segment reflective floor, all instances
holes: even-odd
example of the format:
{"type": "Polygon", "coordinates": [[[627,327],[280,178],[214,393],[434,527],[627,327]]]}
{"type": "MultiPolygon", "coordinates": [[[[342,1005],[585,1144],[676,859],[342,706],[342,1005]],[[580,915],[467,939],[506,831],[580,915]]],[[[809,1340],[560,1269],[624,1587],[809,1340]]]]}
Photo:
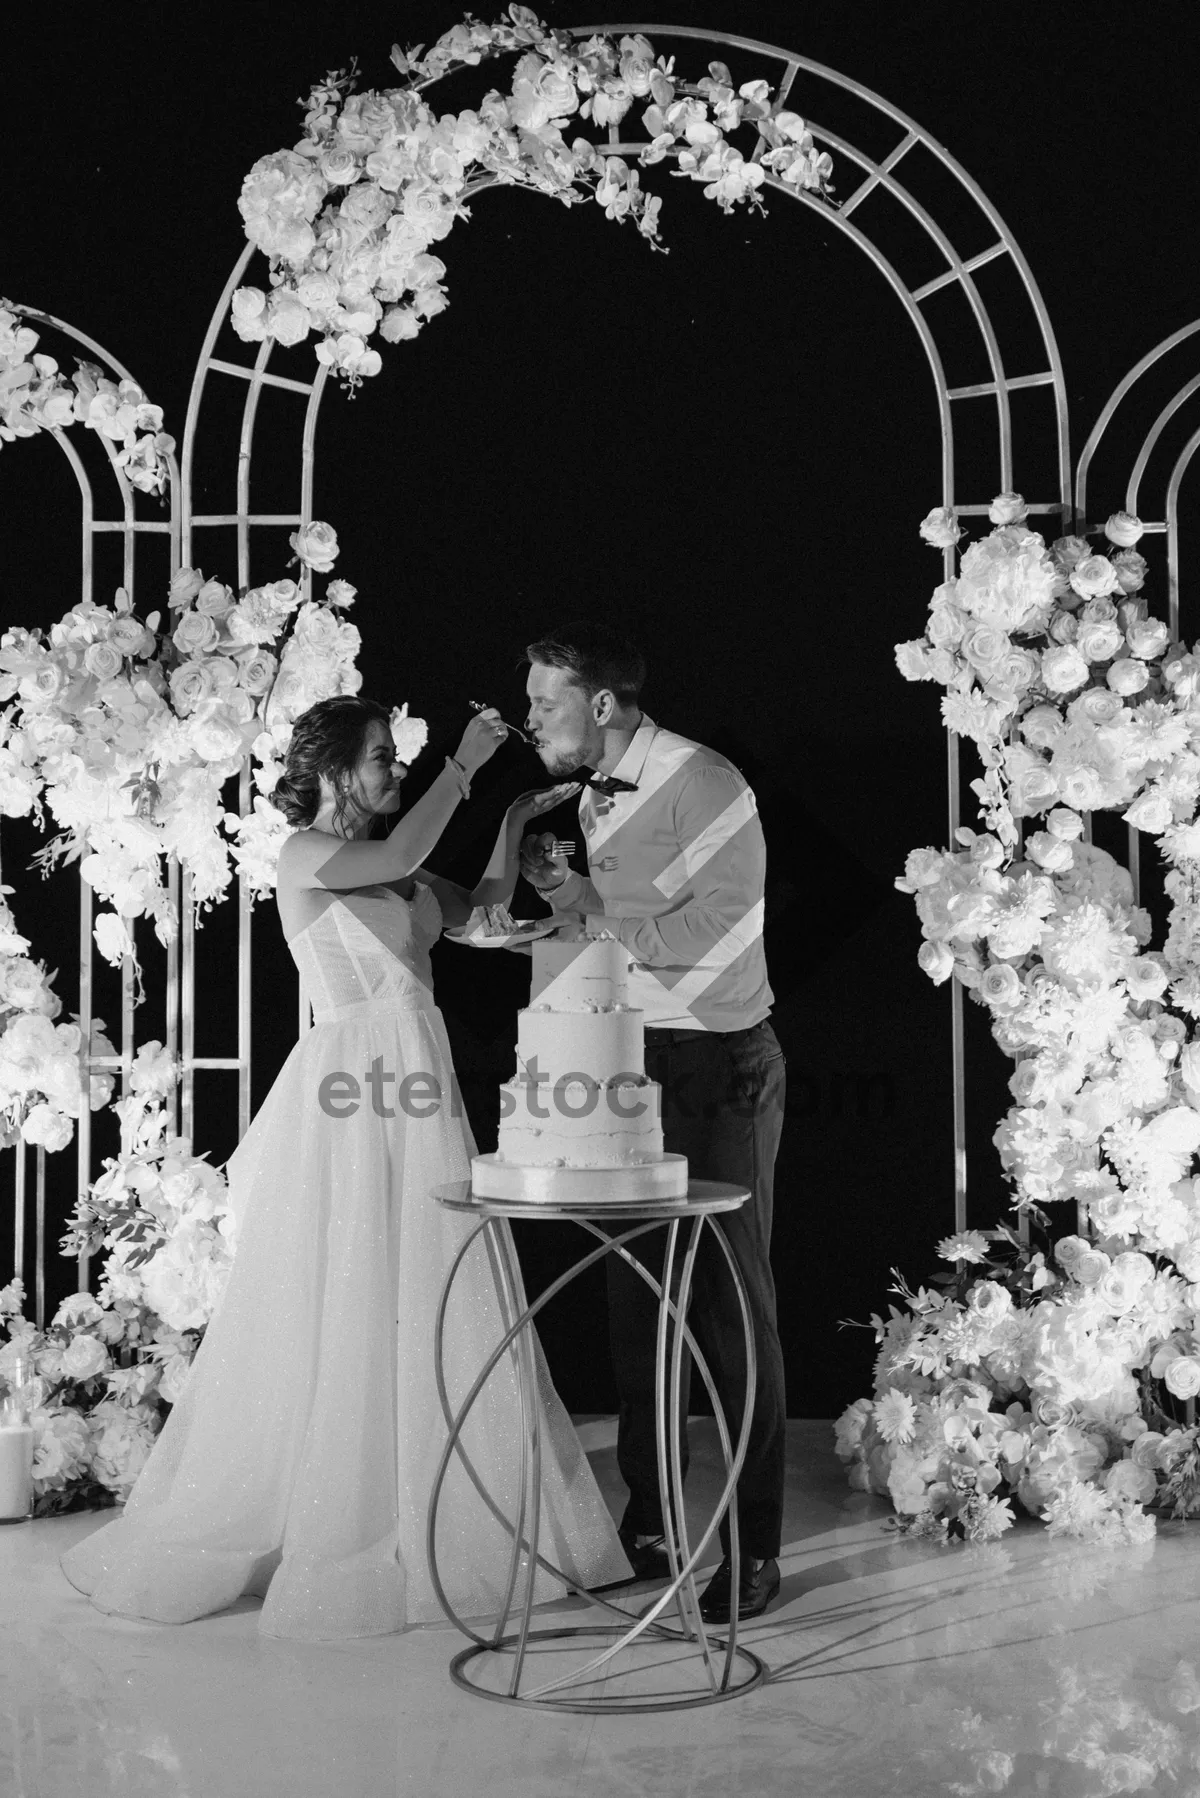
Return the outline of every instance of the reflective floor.
{"type": "MultiPolygon", "coordinates": [[[[571,1798],[575,1794],[668,1798],[872,1798],[876,1795],[1148,1793],[1200,1797],[1200,1525],[1162,1525],[1154,1544],[1115,1553],[1052,1541],[1030,1522],[989,1548],[945,1550],[891,1538],[884,1504],[847,1490],[824,1423],[789,1425],[789,1497],[781,1603],[746,1634],[773,1674],[767,1685],[721,1705],[669,1715],[547,1715],[498,1705],[455,1689],[446,1670],[463,1639],[447,1628],[322,1648],[261,1639],[253,1602],[178,1629],[109,1619],[95,1612],[58,1574],[58,1554],[106,1518],[93,1514],[0,1528],[0,1791],[10,1798],[168,1798],[391,1798],[571,1798]]],[[[607,1422],[585,1425],[585,1440],[614,1507],[621,1491],[607,1422]]],[[[698,1510],[713,1477],[713,1440],[701,1422],[690,1489],[698,1510]]],[[[664,1648],[657,1669],[635,1676],[675,1685],[692,1674],[664,1648]]],[[[565,1603],[538,1618],[565,1626],[591,1621],[580,1603],[565,1603]]]]}

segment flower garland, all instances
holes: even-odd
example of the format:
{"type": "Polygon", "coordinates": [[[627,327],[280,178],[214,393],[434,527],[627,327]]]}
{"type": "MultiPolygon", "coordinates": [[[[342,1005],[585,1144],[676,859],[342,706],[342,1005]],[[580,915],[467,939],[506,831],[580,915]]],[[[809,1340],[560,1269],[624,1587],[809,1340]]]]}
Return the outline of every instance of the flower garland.
{"type": "MultiPolygon", "coordinates": [[[[1200,1390],[1200,975],[1200,660],[1147,613],[1139,520],[1118,512],[1103,529],[1112,551],[1096,555],[1079,535],[1049,545],[1027,527],[1020,494],[993,501],[991,534],[965,550],[957,577],[936,589],[924,638],[896,648],[904,675],[944,683],[943,719],[978,744],[986,772],[973,786],[990,831],[959,830],[956,850],[914,850],[896,886],[914,897],[924,939],[918,960],[935,984],[955,977],[989,1013],[995,1042],[1014,1060],[1013,1104],[994,1137],[1019,1207],[1046,1235],[1036,1253],[1002,1230],[1003,1251],[972,1230],[939,1246],[956,1271],[916,1293],[897,1283],[908,1310],[874,1322],[880,1346],[873,1399],[856,1401],[838,1422],[838,1449],[856,1485],[889,1493],[908,1530],[983,1540],[1011,1523],[1010,1494],[1059,1532],[1101,1540],[1137,1540],[1154,1528],[1147,1504],[1187,1516],[1200,1511],[1200,1434],[1181,1407],[1200,1390]],[[1131,877],[1112,857],[1085,840],[1083,809],[1122,808],[1125,820],[1159,839],[1171,908],[1163,948],[1151,949],[1151,919],[1135,904],[1131,877]],[[1070,1200],[1089,1230],[1051,1242],[1047,1204],[1070,1200]],[[1018,851],[1017,819],[1046,814],[1018,851]]],[[[950,547],[963,534],[948,511],[934,510],[920,529],[934,547],[950,547]]]]}
{"type": "Polygon", "coordinates": [[[161,496],[168,482],[175,440],[162,430],[163,414],[133,381],[107,379],[98,366],[80,360],[69,385],[54,359],[35,351],[40,335],[21,323],[13,304],[0,299],[0,444],[81,422],[122,447],[116,454],[116,466],[133,487],[161,496]]]}
{"type": "Polygon", "coordinates": [[[469,18],[443,35],[427,54],[394,46],[391,59],[408,85],[356,94],[356,72],[334,71],[313,88],[306,105],[303,136],[294,148],[259,159],[246,178],[239,202],[247,235],[271,260],[271,292],[243,286],[232,297],[232,324],[241,339],[295,345],[315,330],[323,335],[315,353],[352,387],[381,369],[381,355],[366,341],[377,332],[388,343],[411,339],[447,305],[444,263],[431,251],[468,212],[461,195],[482,174],[574,204],[593,198],[617,224],[628,220],[656,248],[661,200],[641,188],[639,170],[580,135],[568,143],[563,129],[574,115],[600,128],[619,123],[639,100],[649,140],[637,158],[641,168],[673,158],[677,175],[699,182],[727,214],[743,201],[762,209],[761,188],[768,171],[790,186],[828,197],[832,164],[796,113],[772,112],[767,81],[747,81],[735,93],[729,68],[715,61],[700,82],[685,84],[643,35],[573,39],[568,31],[549,29],[527,6],[511,5],[507,17],[489,25],[469,18]],[[520,50],[508,96],[490,89],[477,109],[437,117],[417,91],[457,66],[475,65],[520,50]],[[767,146],[750,160],[728,138],[745,125],[767,146]]]}

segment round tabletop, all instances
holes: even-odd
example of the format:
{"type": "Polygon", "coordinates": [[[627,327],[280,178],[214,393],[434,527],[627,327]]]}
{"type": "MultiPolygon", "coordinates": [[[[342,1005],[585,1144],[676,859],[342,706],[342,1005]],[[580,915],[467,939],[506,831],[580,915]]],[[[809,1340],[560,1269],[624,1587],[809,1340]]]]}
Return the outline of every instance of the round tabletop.
{"type": "Polygon", "coordinates": [[[706,1180],[689,1180],[686,1197],[623,1200],[619,1198],[571,1202],[549,1201],[523,1202],[497,1198],[482,1198],[472,1195],[469,1179],[434,1189],[434,1198],[446,1208],[480,1217],[530,1220],[545,1219],[586,1219],[592,1221],[608,1218],[627,1220],[650,1219],[683,1219],[738,1209],[750,1196],[748,1188],[706,1180]]]}

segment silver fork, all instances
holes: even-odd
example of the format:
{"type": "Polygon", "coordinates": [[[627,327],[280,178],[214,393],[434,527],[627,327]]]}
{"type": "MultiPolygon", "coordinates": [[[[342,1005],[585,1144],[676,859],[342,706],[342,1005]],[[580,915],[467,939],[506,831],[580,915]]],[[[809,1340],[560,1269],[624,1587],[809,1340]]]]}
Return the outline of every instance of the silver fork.
{"type": "MultiPolygon", "coordinates": [[[[536,747],[532,738],[521,729],[506,723],[507,730],[522,740],[536,747]]],[[[471,709],[477,712],[481,712],[489,708],[484,703],[471,700],[467,702],[471,709]]]]}

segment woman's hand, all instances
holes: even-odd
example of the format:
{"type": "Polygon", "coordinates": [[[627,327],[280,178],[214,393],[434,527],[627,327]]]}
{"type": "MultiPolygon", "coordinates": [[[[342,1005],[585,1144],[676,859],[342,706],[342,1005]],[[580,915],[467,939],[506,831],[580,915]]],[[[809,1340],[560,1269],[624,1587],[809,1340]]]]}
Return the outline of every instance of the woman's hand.
{"type": "Polygon", "coordinates": [[[559,783],[551,788],[536,789],[520,794],[508,807],[506,817],[513,826],[521,827],[543,813],[563,803],[581,790],[581,784],[577,782],[559,783]]]}
{"type": "Polygon", "coordinates": [[[472,719],[463,734],[455,758],[470,776],[495,754],[500,745],[507,738],[508,728],[495,708],[487,708],[472,719]]]}

